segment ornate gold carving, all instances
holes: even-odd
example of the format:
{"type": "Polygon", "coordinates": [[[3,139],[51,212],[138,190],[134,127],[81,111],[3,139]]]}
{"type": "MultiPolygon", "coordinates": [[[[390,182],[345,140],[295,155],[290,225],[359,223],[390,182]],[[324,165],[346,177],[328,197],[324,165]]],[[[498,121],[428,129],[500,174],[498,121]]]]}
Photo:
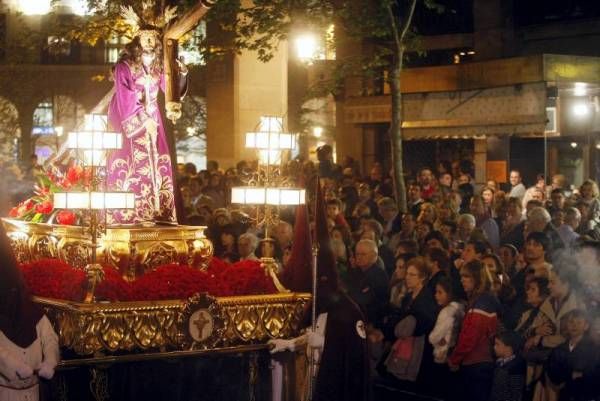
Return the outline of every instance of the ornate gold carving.
{"type": "Polygon", "coordinates": [[[15,256],[18,262],[23,263],[27,262],[31,260],[29,249],[28,235],[22,232],[9,232],[8,235],[10,242],[12,248],[15,254],[15,256]]]}
{"type": "Polygon", "coordinates": [[[178,255],[182,253],[185,254],[185,250],[177,249],[186,244],[184,244],[161,242],[152,242],[147,248],[141,244],[137,244],[138,252],[141,256],[140,265],[144,266],[146,271],[155,269],[157,267],[175,262],[178,260],[178,255]]]}
{"type": "MultiPolygon", "coordinates": [[[[98,263],[107,263],[118,269],[124,278],[131,280],[162,264],[177,262],[205,269],[213,253],[213,245],[204,235],[205,227],[175,226],[171,227],[155,226],[148,227],[133,226],[125,228],[109,228],[99,241],[97,256],[98,263]]],[[[79,226],[66,226],[32,223],[9,219],[2,219],[7,231],[17,258],[21,263],[48,257],[56,257],[76,267],[82,268],[91,262],[90,238],[79,226]]]]}
{"type": "Polygon", "coordinates": [[[185,303],[179,316],[179,325],[180,329],[183,334],[182,346],[186,349],[211,349],[217,347],[221,342],[224,329],[223,313],[217,299],[206,294],[200,294],[191,298],[185,303]]]}
{"type": "Polygon", "coordinates": [[[81,268],[85,267],[91,260],[90,244],[79,239],[75,239],[67,237],[60,238],[58,245],[58,257],[62,260],[74,267],[81,268]]]}
{"type": "Polygon", "coordinates": [[[56,249],[57,245],[57,241],[55,237],[47,235],[32,234],[29,239],[28,246],[31,250],[36,259],[45,258],[52,258],[56,257],[57,251],[56,249]]]}
{"type": "Polygon", "coordinates": [[[85,266],[85,270],[87,278],[87,286],[86,293],[84,299],[84,303],[90,303],[94,301],[95,288],[104,278],[104,271],[101,265],[96,263],[97,264],[89,264],[85,266]]]}
{"type": "Polygon", "coordinates": [[[127,351],[143,351],[150,352],[162,350],[211,349],[241,345],[262,343],[272,338],[290,338],[298,335],[310,295],[290,293],[273,295],[211,298],[196,298],[189,301],[164,301],[85,304],[40,298],[34,298],[46,310],[58,333],[61,346],[71,349],[79,355],[96,355],[127,351]],[[208,333],[206,328],[194,339],[189,332],[190,318],[193,314],[195,320],[212,320],[213,329],[208,333]]]}

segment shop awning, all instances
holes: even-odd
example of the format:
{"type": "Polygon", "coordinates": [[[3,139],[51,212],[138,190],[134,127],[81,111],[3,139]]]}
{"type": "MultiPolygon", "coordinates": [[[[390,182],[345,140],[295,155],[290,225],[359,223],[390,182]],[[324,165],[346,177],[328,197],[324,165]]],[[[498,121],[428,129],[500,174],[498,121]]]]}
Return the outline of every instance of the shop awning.
{"type": "MultiPolygon", "coordinates": [[[[403,105],[403,135],[406,140],[450,139],[483,137],[495,135],[544,136],[547,123],[546,105],[547,99],[546,82],[524,84],[475,90],[403,94],[403,105]]],[[[375,123],[388,123],[391,119],[391,100],[389,96],[351,99],[344,106],[345,122],[366,124],[375,123]]],[[[553,135],[547,131],[546,135],[553,135]]]]}

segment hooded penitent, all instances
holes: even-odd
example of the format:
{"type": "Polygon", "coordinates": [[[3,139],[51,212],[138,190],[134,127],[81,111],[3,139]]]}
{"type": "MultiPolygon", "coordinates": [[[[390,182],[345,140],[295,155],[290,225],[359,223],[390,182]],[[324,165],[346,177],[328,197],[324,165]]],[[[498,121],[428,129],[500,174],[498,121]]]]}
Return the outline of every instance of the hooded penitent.
{"type": "Polygon", "coordinates": [[[34,342],[37,337],[36,326],[43,315],[42,310],[32,302],[31,296],[25,284],[22,274],[19,269],[17,262],[5,230],[0,222],[0,330],[8,339],[21,348],[26,348],[34,342]]]}
{"type": "Polygon", "coordinates": [[[358,306],[339,288],[336,261],[330,242],[326,216],[325,204],[320,186],[317,187],[317,194],[315,228],[315,236],[319,246],[317,261],[317,313],[327,313],[327,319],[323,352],[321,358],[313,397],[314,401],[328,400],[367,401],[371,399],[369,380],[369,366],[364,318],[358,306]]]}
{"type": "Polygon", "coordinates": [[[312,254],[311,239],[307,209],[307,205],[299,205],[296,210],[293,242],[291,254],[283,272],[281,279],[283,286],[294,292],[311,292],[311,272],[312,254]]]}

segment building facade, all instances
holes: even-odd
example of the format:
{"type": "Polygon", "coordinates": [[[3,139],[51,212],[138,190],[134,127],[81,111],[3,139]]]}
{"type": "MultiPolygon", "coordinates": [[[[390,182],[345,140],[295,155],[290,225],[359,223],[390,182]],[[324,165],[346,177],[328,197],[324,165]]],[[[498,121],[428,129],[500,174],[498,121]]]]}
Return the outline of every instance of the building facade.
{"type": "MultiPolygon", "coordinates": [[[[561,2],[517,2],[494,0],[457,0],[444,2],[460,16],[444,21],[444,15],[432,15],[427,9],[417,12],[414,23],[423,35],[422,45],[425,55],[409,54],[407,65],[402,75],[404,160],[407,173],[426,166],[434,168],[439,161],[466,158],[476,163],[476,181],[482,183],[489,178],[505,183],[511,168],[521,169],[527,183],[533,183],[537,174],[551,175],[559,171],[566,174],[570,183],[577,185],[586,177],[598,178],[598,156],[600,144],[597,139],[599,116],[600,50],[595,45],[600,37],[600,6],[587,1],[561,2]]],[[[338,156],[349,155],[362,162],[365,171],[383,155],[385,166],[390,166],[388,130],[391,114],[391,98],[388,87],[383,79],[347,82],[344,96],[337,101],[336,136],[338,156]]],[[[338,59],[352,56],[357,46],[338,48],[338,59]]]]}

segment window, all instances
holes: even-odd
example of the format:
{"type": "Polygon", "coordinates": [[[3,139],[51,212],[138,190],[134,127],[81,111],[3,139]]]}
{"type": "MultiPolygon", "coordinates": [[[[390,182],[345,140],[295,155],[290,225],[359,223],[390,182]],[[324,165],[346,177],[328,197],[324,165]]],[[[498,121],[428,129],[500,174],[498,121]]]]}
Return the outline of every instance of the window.
{"type": "Polygon", "coordinates": [[[335,27],[332,23],[327,29],[323,38],[322,44],[319,47],[317,54],[317,60],[336,60],[335,37],[335,27]]]}
{"type": "Polygon", "coordinates": [[[33,127],[32,134],[37,135],[50,135],[54,133],[53,120],[53,103],[50,101],[46,101],[38,104],[38,106],[35,110],[33,116],[33,127]]]}
{"type": "Polygon", "coordinates": [[[127,42],[127,39],[124,37],[112,36],[106,43],[105,59],[105,63],[112,64],[116,63],[119,59],[119,55],[122,49],[127,42]]]}

